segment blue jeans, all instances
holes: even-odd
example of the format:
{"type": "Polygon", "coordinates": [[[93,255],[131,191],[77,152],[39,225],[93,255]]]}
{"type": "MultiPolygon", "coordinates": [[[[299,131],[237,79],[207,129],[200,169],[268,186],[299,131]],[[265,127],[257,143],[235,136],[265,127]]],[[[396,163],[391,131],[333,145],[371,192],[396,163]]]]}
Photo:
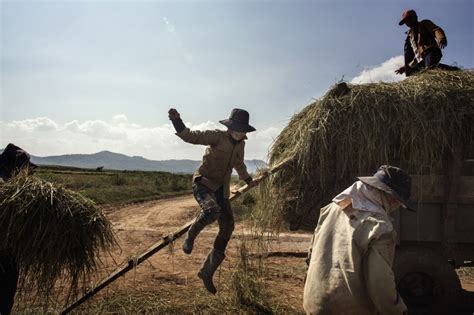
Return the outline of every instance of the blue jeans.
{"type": "Polygon", "coordinates": [[[426,53],[424,59],[424,67],[427,68],[433,68],[437,66],[440,61],[442,57],[442,54],[440,49],[438,48],[430,48],[426,53]]]}

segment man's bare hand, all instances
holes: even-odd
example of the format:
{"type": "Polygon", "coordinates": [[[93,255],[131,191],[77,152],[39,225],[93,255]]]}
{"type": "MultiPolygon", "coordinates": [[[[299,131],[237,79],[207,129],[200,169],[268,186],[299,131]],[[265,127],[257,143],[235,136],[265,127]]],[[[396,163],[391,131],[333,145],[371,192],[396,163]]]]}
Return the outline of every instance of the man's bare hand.
{"type": "Polygon", "coordinates": [[[172,120],[178,119],[180,118],[180,114],[179,113],[176,109],[172,108],[171,109],[170,108],[168,112],[169,116],[169,119],[172,120]]]}
{"type": "Polygon", "coordinates": [[[396,75],[397,74],[401,74],[405,73],[406,69],[405,70],[405,66],[400,67],[399,69],[395,70],[396,75]]]}
{"type": "Polygon", "coordinates": [[[445,37],[443,40],[442,38],[439,42],[439,46],[442,50],[443,49],[447,46],[447,40],[445,37]]]}

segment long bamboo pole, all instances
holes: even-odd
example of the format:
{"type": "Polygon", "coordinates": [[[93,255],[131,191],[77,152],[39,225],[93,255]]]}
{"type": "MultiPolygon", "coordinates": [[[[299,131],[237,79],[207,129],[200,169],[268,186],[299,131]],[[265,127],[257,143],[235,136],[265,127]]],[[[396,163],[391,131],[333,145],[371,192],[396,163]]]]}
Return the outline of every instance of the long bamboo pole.
{"type": "MultiPolygon", "coordinates": [[[[174,232],[162,238],[162,239],[151,246],[146,250],[134,258],[129,260],[123,264],[111,274],[99,282],[82,296],[62,311],[61,314],[67,314],[93,296],[120,277],[140,264],[167,246],[186,233],[194,222],[192,219],[174,232]]],[[[277,172],[287,166],[292,159],[288,159],[276,165],[262,174],[253,179],[258,184],[267,177],[277,172]]],[[[253,188],[254,186],[245,185],[230,196],[229,200],[233,201],[241,195],[253,188]]]]}

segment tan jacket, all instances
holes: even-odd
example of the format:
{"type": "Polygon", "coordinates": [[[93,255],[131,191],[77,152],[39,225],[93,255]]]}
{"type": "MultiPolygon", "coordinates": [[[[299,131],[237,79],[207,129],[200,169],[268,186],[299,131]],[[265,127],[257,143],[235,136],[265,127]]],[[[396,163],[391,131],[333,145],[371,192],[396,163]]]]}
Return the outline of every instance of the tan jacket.
{"type": "Polygon", "coordinates": [[[215,191],[222,186],[224,186],[224,198],[229,198],[230,194],[230,183],[232,168],[236,169],[240,179],[245,180],[250,176],[244,163],[244,153],[245,141],[235,141],[227,131],[216,130],[196,131],[192,131],[188,128],[184,128],[186,129],[176,134],[186,142],[193,144],[207,145],[202,163],[193,176],[193,180],[201,177],[201,183],[205,185],[212,190],[215,191]]]}
{"type": "Polygon", "coordinates": [[[322,209],[318,223],[314,233],[311,248],[311,257],[304,290],[304,309],[309,314],[381,314],[385,315],[396,314],[403,314],[406,310],[406,306],[396,291],[394,277],[391,267],[394,255],[396,239],[396,233],[386,214],[356,210],[350,205],[343,209],[337,203],[332,203],[322,209]]]}

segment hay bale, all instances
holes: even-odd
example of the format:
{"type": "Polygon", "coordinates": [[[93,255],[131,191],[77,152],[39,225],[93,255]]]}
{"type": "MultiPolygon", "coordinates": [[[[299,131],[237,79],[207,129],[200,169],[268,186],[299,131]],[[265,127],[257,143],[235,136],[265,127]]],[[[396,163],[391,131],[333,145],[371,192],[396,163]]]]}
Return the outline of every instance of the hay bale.
{"type": "Polygon", "coordinates": [[[376,83],[356,85],[350,85],[340,94],[341,85],[337,85],[322,97],[296,114],[274,142],[270,154],[270,163],[275,164],[289,157],[296,158],[291,167],[277,174],[263,189],[262,199],[264,216],[273,222],[278,218],[285,219],[293,228],[301,226],[314,227],[320,207],[329,202],[337,192],[352,182],[357,175],[371,175],[380,164],[393,163],[418,174],[428,174],[440,168],[442,162],[456,147],[471,148],[463,153],[473,155],[474,75],[473,71],[451,71],[431,70],[395,83],[376,83]]]}
{"type": "Polygon", "coordinates": [[[80,281],[97,268],[98,264],[98,251],[107,250],[115,243],[111,225],[101,211],[95,206],[94,202],[77,193],[60,186],[44,181],[36,177],[21,173],[0,186],[0,249],[7,250],[9,254],[15,258],[20,268],[20,287],[24,287],[29,290],[33,288],[37,291],[38,295],[47,296],[59,278],[69,284],[69,293],[75,289],[80,281]]]}

